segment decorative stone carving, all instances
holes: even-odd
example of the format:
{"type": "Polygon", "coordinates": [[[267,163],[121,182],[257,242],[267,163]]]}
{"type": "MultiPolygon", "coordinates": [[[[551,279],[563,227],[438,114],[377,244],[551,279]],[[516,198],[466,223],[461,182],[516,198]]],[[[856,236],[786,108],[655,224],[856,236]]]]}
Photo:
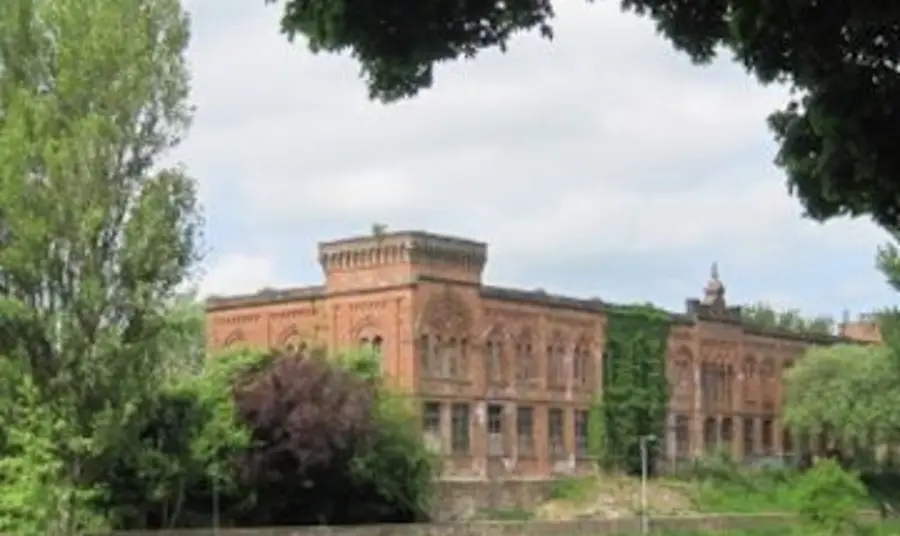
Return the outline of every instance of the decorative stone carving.
{"type": "Polygon", "coordinates": [[[426,303],[417,323],[417,331],[427,330],[439,333],[456,334],[464,334],[469,332],[472,326],[472,316],[468,306],[463,297],[459,293],[448,288],[436,295],[431,297],[426,303]]]}

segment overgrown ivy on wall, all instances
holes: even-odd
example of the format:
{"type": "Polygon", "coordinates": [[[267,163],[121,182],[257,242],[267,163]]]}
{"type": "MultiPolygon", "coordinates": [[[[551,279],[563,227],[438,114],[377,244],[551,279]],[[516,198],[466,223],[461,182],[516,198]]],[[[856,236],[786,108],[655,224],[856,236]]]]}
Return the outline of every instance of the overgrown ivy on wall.
{"type": "Polygon", "coordinates": [[[603,385],[591,410],[588,435],[590,453],[603,468],[639,475],[641,468],[639,440],[641,436],[653,435],[658,439],[649,443],[650,467],[661,451],[661,442],[664,437],[669,395],[669,387],[666,375],[667,342],[671,320],[668,313],[651,305],[615,306],[607,312],[606,335],[603,363],[603,385]]]}

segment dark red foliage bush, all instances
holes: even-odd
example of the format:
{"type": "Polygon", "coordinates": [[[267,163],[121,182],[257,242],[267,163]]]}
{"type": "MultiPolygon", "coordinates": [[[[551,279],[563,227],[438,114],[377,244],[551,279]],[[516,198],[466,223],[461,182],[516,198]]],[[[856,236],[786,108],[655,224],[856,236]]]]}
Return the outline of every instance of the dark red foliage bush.
{"type": "Polygon", "coordinates": [[[317,356],[282,354],[273,357],[270,365],[236,390],[236,401],[240,417],[252,425],[255,439],[260,441],[244,468],[257,472],[263,470],[267,460],[282,453],[290,456],[301,466],[313,466],[331,463],[338,454],[353,448],[355,443],[369,437],[373,428],[372,410],[376,393],[372,386],[351,373],[317,356]]]}
{"type": "Polygon", "coordinates": [[[354,484],[350,468],[354,455],[366,450],[376,432],[374,410],[378,395],[376,386],[343,367],[315,355],[286,353],[271,356],[266,366],[247,377],[235,389],[235,398],[239,415],[250,426],[256,445],[238,461],[238,470],[244,485],[256,492],[257,504],[250,519],[245,519],[242,524],[286,525],[291,524],[352,522],[352,511],[377,496],[377,491],[354,484]]]}

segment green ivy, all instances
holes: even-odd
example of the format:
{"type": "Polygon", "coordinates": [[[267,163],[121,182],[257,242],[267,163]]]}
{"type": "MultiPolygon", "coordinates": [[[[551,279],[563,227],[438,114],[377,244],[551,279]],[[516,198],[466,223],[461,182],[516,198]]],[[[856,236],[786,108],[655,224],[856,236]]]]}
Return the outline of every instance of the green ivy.
{"type": "Polygon", "coordinates": [[[641,436],[652,435],[659,439],[648,444],[651,464],[660,452],[660,442],[664,435],[669,396],[669,388],[666,376],[666,359],[668,335],[671,322],[669,313],[649,305],[617,306],[607,312],[606,335],[603,362],[603,384],[589,415],[589,449],[597,461],[607,469],[624,471],[631,474],[640,474],[641,468],[639,440],[641,436]]]}

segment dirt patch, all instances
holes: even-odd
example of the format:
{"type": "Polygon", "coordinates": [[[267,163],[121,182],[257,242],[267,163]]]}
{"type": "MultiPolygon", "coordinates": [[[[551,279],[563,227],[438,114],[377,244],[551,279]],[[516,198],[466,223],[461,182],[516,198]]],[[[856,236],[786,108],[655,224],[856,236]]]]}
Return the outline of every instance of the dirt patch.
{"type": "MultiPolygon", "coordinates": [[[[547,502],[537,507],[534,513],[535,518],[549,520],[570,520],[582,518],[603,518],[610,519],[636,516],[640,511],[640,483],[639,479],[616,475],[605,475],[601,474],[579,483],[577,491],[547,502]]],[[[647,483],[647,502],[648,512],[652,515],[687,515],[696,513],[692,507],[691,494],[687,484],[673,481],[654,480],[647,483]]]]}

